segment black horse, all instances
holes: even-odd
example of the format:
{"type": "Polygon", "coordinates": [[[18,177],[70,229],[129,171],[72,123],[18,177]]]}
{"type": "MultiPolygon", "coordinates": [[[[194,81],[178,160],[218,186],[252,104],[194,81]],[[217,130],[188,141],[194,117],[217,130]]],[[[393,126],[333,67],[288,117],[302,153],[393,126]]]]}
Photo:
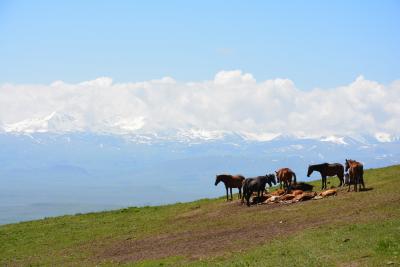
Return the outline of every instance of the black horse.
{"type": "Polygon", "coordinates": [[[339,187],[343,185],[344,185],[344,167],[342,164],[338,163],[328,164],[330,163],[321,163],[323,164],[309,165],[307,175],[309,178],[313,171],[316,171],[320,172],[322,179],[322,189],[326,189],[327,187],[327,183],[326,178],[330,176],[338,176],[338,177],[340,181],[339,187]]]}
{"type": "Polygon", "coordinates": [[[276,184],[276,179],[274,174],[268,174],[264,176],[260,176],[252,178],[247,178],[243,183],[243,194],[242,201],[243,203],[246,198],[247,206],[251,206],[249,201],[251,196],[253,192],[257,192],[258,199],[260,200],[260,192],[262,197],[265,190],[265,189],[267,182],[270,187],[272,187],[272,182],[275,186],[276,184]]]}

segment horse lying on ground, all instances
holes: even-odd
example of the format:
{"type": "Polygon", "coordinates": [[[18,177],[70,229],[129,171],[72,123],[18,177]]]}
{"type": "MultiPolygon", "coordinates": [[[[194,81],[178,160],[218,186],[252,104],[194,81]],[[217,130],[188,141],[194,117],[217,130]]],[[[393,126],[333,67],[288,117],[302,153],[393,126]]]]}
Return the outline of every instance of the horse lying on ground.
{"type": "Polygon", "coordinates": [[[222,174],[216,176],[215,185],[215,186],[219,185],[217,184],[222,181],[224,184],[226,188],[226,195],[227,201],[229,200],[228,197],[228,187],[230,190],[231,200],[233,200],[232,192],[232,188],[238,188],[239,192],[239,199],[243,198],[242,197],[242,187],[243,181],[246,179],[241,175],[234,175],[222,174]]]}
{"type": "Polygon", "coordinates": [[[336,195],[335,196],[337,195],[337,190],[335,189],[329,189],[324,191],[323,191],[319,193],[318,192],[318,196],[324,197],[336,195]]]}
{"type": "Polygon", "coordinates": [[[323,163],[321,164],[309,165],[307,175],[309,178],[313,171],[317,171],[320,172],[322,180],[322,185],[321,189],[326,189],[327,187],[327,179],[325,178],[332,176],[338,176],[338,177],[340,181],[339,187],[343,185],[344,177],[344,168],[342,164],[338,163],[328,164],[330,163],[323,163]]]}
{"type": "MultiPolygon", "coordinates": [[[[361,184],[365,190],[365,186],[363,178],[363,164],[354,160],[348,159],[346,159],[345,167],[345,171],[349,173],[349,180],[354,182],[354,191],[357,191],[357,184],[359,184],[359,189],[361,192],[361,184]]],[[[350,191],[350,187],[351,185],[349,182],[348,192],[350,191]]]]}
{"type": "Polygon", "coordinates": [[[314,186],[303,182],[298,182],[300,183],[297,183],[293,185],[292,186],[292,190],[297,190],[308,191],[312,191],[314,186]]]}
{"type": "Polygon", "coordinates": [[[282,189],[282,182],[284,185],[284,187],[287,193],[290,189],[291,191],[292,181],[292,176],[294,179],[294,184],[296,184],[296,175],[291,169],[287,168],[282,168],[277,171],[276,172],[277,180],[280,184],[280,188],[282,189]]]}
{"type": "Polygon", "coordinates": [[[275,175],[273,174],[268,174],[264,176],[260,176],[253,178],[247,178],[243,183],[243,191],[242,204],[246,198],[247,206],[250,206],[250,198],[253,192],[257,192],[257,199],[261,199],[260,196],[260,192],[262,197],[265,190],[265,189],[267,182],[271,188],[272,186],[272,182],[275,186],[276,182],[275,175]]]}

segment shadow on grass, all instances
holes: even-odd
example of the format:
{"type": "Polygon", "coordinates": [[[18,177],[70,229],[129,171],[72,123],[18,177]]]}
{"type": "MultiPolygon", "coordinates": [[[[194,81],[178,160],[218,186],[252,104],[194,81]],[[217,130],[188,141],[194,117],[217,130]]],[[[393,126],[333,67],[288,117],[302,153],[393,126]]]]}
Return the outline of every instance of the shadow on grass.
{"type": "Polygon", "coordinates": [[[373,187],[368,187],[360,189],[360,191],[369,191],[373,190],[373,187]]]}

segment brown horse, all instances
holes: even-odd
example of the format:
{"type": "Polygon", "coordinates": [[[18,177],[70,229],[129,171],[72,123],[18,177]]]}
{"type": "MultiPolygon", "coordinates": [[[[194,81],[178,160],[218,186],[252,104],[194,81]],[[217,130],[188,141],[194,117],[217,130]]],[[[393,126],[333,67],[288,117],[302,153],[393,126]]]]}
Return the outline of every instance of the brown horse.
{"type": "Polygon", "coordinates": [[[232,201],[233,199],[232,192],[232,188],[238,188],[239,192],[239,197],[241,200],[242,196],[242,187],[243,181],[246,179],[241,175],[236,175],[222,174],[216,176],[215,185],[215,186],[219,185],[217,184],[222,181],[225,185],[226,189],[226,195],[227,201],[229,200],[228,197],[228,188],[230,189],[231,199],[232,201]]]}
{"type": "MultiPolygon", "coordinates": [[[[349,171],[350,181],[354,181],[354,191],[358,192],[357,191],[357,184],[359,184],[359,189],[361,192],[361,186],[362,184],[364,190],[365,188],[365,186],[363,178],[363,164],[354,160],[348,159],[346,159],[345,166],[345,170],[346,172],[349,171]]],[[[350,184],[349,182],[348,193],[350,190],[351,182],[350,184]]]]}
{"type": "Polygon", "coordinates": [[[282,190],[282,181],[285,189],[287,193],[291,188],[292,182],[292,176],[294,179],[294,184],[296,184],[296,175],[291,169],[287,168],[282,168],[277,171],[276,172],[277,181],[280,183],[280,187],[282,190]]]}
{"type": "Polygon", "coordinates": [[[322,185],[321,189],[326,189],[327,187],[327,182],[326,178],[332,176],[338,176],[338,177],[340,181],[339,187],[343,185],[344,175],[344,168],[342,164],[336,163],[331,164],[327,163],[323,163],[321,164],[309,165],[307,175],[309,178],[313,171],[317,171],[320,172],[322,180],[322,185]]]}

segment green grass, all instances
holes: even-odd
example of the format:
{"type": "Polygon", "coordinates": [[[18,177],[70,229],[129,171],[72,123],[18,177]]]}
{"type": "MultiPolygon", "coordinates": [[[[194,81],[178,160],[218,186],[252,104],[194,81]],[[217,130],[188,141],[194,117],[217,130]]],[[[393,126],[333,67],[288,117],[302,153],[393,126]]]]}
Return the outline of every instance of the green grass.
{"type": "MultiPolygon", "coordinates": [[[[178,235],[184,233],[200,233],[226,226],[228,230],[244,229],[249,223],[259,227],[268,227],[282,220],[289,229],[294,229],[299,224],[310,224],[301,229],[277,235],[259,244],[253,244],[250,238],[241,236],[238,240],[226,241],[228,246],[241,248],[236,250],[229,249],[218,254],[209,253],[200,257],[190,257],[177,251],[176,255],[145,259],[135,262],[125,261],[117,262],[122,265],[133,266],[186,265],[193,266],[327,266],[380,266],[388,264],[400,265],[400,166],[366,170],[365,175],[366,186],[374,189],[369,191],[345,194],[317,201],[312,201],[270,209],[259,207],[230,207],[223,198],[198,200],[193,202],[154,207],[130,208],[113,211],[60,217],[0,226],[0,266],[74,266],[115,265],[115,260],[97,256],[100,252],[108,249],[110,245],[128,240],[144,240],[159,236],[178,235]]],[[[338,185],[338,178],[329,179],[331,185],[338,185]]],[[[316,188],[320,188],[320,181],[314,181],[316,188]]]]}
{"type": "Polygon", "coordinates": [[[128,264],[125,266],[151,266],[172,265],[199,266],[344,266],[348,265],[363,266],[378,266],[399,264],[400,254],[400,220],[391,220],[386,222],[349,225],[341,227],[336,227],[328,226],[323,229],[309,230],[300,233],[289,237],[275,240],[267,244],[244,253],[193,262],[182,262],[182,258],[170,258],[154,261],[145,261],[135,264],[128,264]]]}

